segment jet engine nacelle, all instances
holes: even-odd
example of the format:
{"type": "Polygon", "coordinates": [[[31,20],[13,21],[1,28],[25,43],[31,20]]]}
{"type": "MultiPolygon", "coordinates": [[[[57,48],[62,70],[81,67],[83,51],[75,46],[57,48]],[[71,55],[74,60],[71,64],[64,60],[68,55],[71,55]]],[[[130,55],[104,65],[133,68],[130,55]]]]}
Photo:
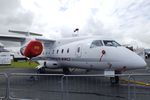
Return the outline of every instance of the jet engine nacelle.
{"type": "MultiPolygon", "coordinates": [[[[39,60],[41,61],[38,61],[39,65],[39,67],[49,68],[53,69],[52,68],[56,69],[54,68],[59,68],[60,66],[60,64],[56,61],[49,61],[45,60],[47,61],[43,60],[39,60]]],[[[39,68],[38,67],[38,69],[39,69],[39,68]]]]}
{"type": "Polygon", "coordinates": [[[29,42],[20,49],[21,54],[26,57],[30,58],[35,57],[41,54],[43,50],[43,46],[41,42],[36,40],[32,40],[29,42]]]}

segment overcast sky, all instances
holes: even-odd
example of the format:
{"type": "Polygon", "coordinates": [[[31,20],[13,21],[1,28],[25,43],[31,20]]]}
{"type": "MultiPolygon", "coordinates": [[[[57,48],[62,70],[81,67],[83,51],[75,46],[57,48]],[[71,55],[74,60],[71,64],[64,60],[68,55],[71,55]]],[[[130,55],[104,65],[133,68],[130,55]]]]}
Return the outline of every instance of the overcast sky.
{"type": "Polygon", "coordinates": [[[20,30],[27,31],[38,32],[43,34],[48,37],[56,39],[56,38],[67,37],[72,36],[74,28],[79,28],[79,32],[80,36],[91,35],[100,35],[120,40],[123,43],[137,45],[140,47],[150,47],[150,12],[149,14],[150,8],[150,0],[0,0],[0,34],[6,34],[8,29],[20,30]]]}

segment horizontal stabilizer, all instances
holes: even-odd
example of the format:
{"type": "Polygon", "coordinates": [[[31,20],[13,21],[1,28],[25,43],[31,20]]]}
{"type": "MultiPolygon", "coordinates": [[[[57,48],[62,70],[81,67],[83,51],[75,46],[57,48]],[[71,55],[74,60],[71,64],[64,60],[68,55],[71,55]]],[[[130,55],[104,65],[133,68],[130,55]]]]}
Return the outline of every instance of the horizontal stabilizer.
{"type": "Polygon", "coordinates": [[[12,33],[24,34],[28,36],[30,35],[39,36],[44,36],[42,34],[30,32],[23,31],[19,31],[9,30],[8,31],[12,33]]]}
{"type": "Polygon", "coordinates": [[[0,40],[4,41],[8,41],[19,42],[24,42],[26,39],[26,37],[22,36],[17,36],[5,35],[0,35],[0,40]]]}

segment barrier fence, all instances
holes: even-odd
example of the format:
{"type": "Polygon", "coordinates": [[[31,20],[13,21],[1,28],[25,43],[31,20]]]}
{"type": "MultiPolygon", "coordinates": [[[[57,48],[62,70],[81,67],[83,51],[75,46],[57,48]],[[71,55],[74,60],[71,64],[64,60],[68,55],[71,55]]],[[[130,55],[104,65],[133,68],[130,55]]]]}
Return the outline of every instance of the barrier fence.
{"type": "Polygon", "coordinates": [[[100,74],[101,75],[73,75],[53,74],[43,74],[13,73],[8,75],[4,73],[0,73],[0,99],[11,100],[18,100],[22,99],[33,100],[85,100],[83,99],[90,100],[141,100],[149,100],[150,96],[150,74],[121,74],[115,75],[120,77],[120,83],[116,85],[112,85],[109,80],[109,79],[110,78],[100,74]]]}
{"type": "Polygon", "coordinates": [[[8,90],[7,89],[9,88],[7,86],[9,85],[7,84],[8,82],[7,83],[8,79],[7,74],[3,73],[0,73],[0,99],[2,99],[7,98],[8,94],[7,96],[8,92],[7,94],[8,90]]]}

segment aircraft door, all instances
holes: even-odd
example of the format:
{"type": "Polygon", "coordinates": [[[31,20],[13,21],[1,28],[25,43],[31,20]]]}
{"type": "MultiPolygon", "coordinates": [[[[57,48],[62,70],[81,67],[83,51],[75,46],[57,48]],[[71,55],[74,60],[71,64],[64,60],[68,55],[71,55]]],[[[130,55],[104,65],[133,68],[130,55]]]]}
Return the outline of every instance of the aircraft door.
{"type": "Polygon", "coordinates": [[[75,52],[76,57],[79,57],[79,59],[82,55],[82,47],[80,43],[79,45],[77,45],[75,52]]]}

